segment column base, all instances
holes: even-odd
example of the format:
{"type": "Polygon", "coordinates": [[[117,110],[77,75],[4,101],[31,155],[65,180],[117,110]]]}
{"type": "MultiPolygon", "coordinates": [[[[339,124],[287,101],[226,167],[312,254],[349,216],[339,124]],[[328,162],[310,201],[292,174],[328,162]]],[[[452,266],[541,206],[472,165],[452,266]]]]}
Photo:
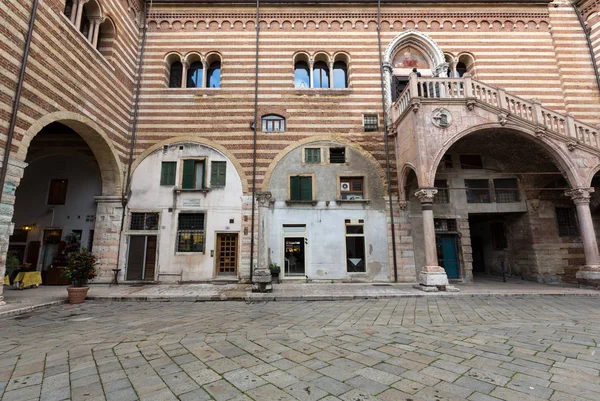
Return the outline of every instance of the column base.
{"type": "Polygon", "coordinates": [[[600,266],[594,265],[584,265],[576,274],[577,281],[581,285],[587,286],[600,287],[600,266]]]}
{"type": "Polygon", "coordinates": [[[419,274],[419,284],[423,286],[438,287],[445,287],[449,284],[447,275],[445,271],[442,267],[438,266],[425,266],[419,274]]]}
{"type": "Polygon", "coordinates": [[[272,279],[271,274],[269,269],[263,269],[257,268],[253,273],[253,285],[252,292],[268,292],[272,291],[272,287],[271,283],[272,279]]]}

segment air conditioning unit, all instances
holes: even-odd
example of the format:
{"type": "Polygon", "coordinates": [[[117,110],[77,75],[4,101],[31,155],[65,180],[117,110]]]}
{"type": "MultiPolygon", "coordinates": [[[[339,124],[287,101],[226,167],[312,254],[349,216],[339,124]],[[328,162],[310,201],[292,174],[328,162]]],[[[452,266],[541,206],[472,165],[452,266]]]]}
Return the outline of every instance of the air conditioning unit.
{"type": "Polygon", "coordinates": [[[348,182],[341,182],[341,183],[340,187],[341,191],[350,191],[350,183],[348,182]]]}

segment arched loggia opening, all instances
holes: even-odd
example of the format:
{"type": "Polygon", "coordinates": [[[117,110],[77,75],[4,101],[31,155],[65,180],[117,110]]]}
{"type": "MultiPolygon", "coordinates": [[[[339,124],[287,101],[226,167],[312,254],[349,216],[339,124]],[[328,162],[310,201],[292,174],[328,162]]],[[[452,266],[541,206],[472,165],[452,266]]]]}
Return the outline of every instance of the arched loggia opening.
{"type": "Polygon", "coordinates": [[[117,260],[115,251],[118,246],[118,231],[121,215],[121,170],[115,151],[99,127],[84,117],[61,112],[44,118],[33,124],[20,145],[18,153],[13,158],[25,161],[22,179],[13,183],[9,176],[8,182],[16,187],[13,218],[14,232],[9,239],[9,256],[7,266],[9,275],[13,275],[14,271],[28,264],[30,270],[39,272],[45,285],[68,284],[62,277],[62,268],[66,265],[65,242],[70,237],[76,237],[83,248],[90,248],[99,259],[99,281],[109,281],[117,260]]]}
{"type": "MultiPolygon", "coordinates": [[[[513,277],[542,282],[573,282],[578,269],[585,262],[577,225],[577,214],[572,200],[564,195],[571,188],[572,170],[561,154],[541,141],[522,133],[506,129],[488,129],[469,134],[451,145],[439,158],[433,181],[424,186],[435,187],[437,192],[433,200],[434,232],[438,265],[444,268],[449,279],[471,281],[474,274],[502,277],[513,277]]],[[[422,208],[419,200],[413,194],[409,202],[410,210],[416,213],[422,208]]],[[[417,265],[423,265],[423,253],[417,247],[415,257],[417,265]]],[[[415,243],[423,244],[422,240],[416,238],[415,243]]]]}

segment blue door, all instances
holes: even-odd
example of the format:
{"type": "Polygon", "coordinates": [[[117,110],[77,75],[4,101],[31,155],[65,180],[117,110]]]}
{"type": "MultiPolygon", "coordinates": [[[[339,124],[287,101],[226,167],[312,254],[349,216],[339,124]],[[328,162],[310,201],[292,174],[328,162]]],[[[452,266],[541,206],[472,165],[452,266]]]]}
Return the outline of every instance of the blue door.
{"type": "Polygon", "coordinates": [[[440,235],[436,238],[437,246],[438,262],[440,266],[444,268],[449,279],[459,279],[459,265],[457,247],[457,237],[454,235],[440,235]]]}

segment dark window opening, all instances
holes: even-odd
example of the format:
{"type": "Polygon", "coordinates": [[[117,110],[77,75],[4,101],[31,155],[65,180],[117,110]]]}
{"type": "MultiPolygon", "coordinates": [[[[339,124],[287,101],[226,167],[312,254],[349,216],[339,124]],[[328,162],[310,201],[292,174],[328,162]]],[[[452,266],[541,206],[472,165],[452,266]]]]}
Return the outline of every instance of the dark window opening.
{"type": "Polygon", "coordinates": [[[460,160],[461,168],[464,169],[482,169],[483,167],[482,159],[480,155],[460,155],[460,160]]]}
{"type": "Polygon", "coordinates": [[[404,77],[394,76],[392,80],[392,102],[396,102],[408,84],[409,80],[409,78],[408,77],[404,77]]]}
{"type": "Polygon", "coordinates": [[[457,232],[457,223],[456,219],[434,219],[434,226],[435,232],[457,232]]]}
{"type": "Polygon", "coordinates": [[[463,76],[467,73],[467,68],[464,62],[458,62],[456,65],[457,78],[459,78],[463,76]]]}
{"type": "Polygon", "coordinates": [[[196,61],[191,64],[187,72],[187,76],[186,87],[189,88],[201,88],[202,86],[203,69],[203,65],[201,61],[196,61]]]}
{"type": "Polygon", "coordinates": [[[377,115],[364,115],[363,117],[363,121],[364,131],[367,132],[377,132],[378,130],[378,122],[379,120],[377,115]]]}
{"type": "Polygon", "coordinates": [[[494,183],[496,202],[499,203],[504,203],[519,202],[519,198],[518,183],[516,179],[494,179],[494,183]]]}
{"type": "Polygon", "coordinates": [[[74,6],[73,0],[67,0],[65,4],[64,13],[64,14],[67,18],[71,19],[74,6]]]}
{"type": "Polygon", "coordinates": [[[68,184],[68,180],[64,179],[52,179],[50,185],[49,193],[48,198],[48,205],[64,205],[66,201],[66,197],[68,184]]]}
{"type": "Polygon", "coordinates": [[[444,168],[448,169],[452,169],[453,168],[453,164],[452,155],[450,154],[445,154],[442,159],[442,162],[444,166],[444,168]]]}
{"type": "Polygon", "coordinates": [[[159,213],[131,213],[130,230],[158,230],[159,218],[159,213]]]}
{"type": "Polygon", "coordinates": [[[213,61],[210,65],[207,71],[207,87],[212,88],[220,88],[221,63],[220,61],[213,61]]]}
{"type": "Polygon", "coordinates": [[[342,164],[346,162],[345,155],[345,148],[329,148],[329,162],[333,164],[342,164]]]}
{"type": "Polygon", "coordinates": [[[578,236],[579,234],[576,212],[574,208],[555,208],[559,236],[578,236]]]}
{"type": "Polygon", "coordinates": [[[449,203],[449,193],[448,184],[447,180],[435,180],[434,185],[438,191],[434,198],[434,203],[441,204],[445,204],[449,203]]]}
{"type": "Polygon", "coordinates": [[[491,203],[489,185],[489,181],[484,179],[477,179],[473,180],[465,180],[466,194],[468,203],[491,203]]]}
{"type": "Polygon", "coordinates": [[[359,273],[366,272],[365,253],[365,246],[364,225],[346,225],[346,242],[347,264],[347,272],[357,272],[359,273]]]}
{"type": "Polygon", "coordinates": [[[204,214],[197,213],[193,214],[185,213],[180,213],[178,217],[177,248],[177,252],[204,252],[204,245],[205,241],[204,234],[204,225],[205,223],[204,214]]]}
{"type": "Polygon", "coordinates": [[[176,61],[171,64],[170,70],[169,81],[169,87],[172,88],[181,88],[182,86],[182,82],[183,66],[181,62],[177,61],[176,61]]]}

